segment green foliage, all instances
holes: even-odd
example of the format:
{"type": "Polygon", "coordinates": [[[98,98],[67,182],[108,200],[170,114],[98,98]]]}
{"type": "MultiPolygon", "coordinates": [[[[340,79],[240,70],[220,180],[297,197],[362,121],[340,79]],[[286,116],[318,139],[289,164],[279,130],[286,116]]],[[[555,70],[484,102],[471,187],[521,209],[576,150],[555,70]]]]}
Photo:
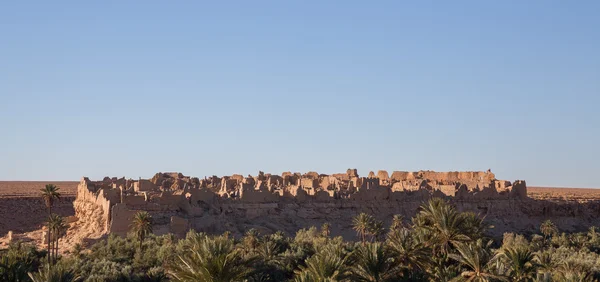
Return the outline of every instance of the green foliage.
{"type": "Polygon", "coordinates": [[[473,241],[478,238],[480,238],[485,230],[485,226],[476,226],[483,222],[475,219],[473,214],[467,213],[459,213],[456,209],[440,198],[434,198],[422,206],[420,211],[415,218],[415,228],[420,229],[425,236],[426,240],[430,242],[436,252],[443,254],[448,254],[452,249],[453,245],[465,242],[473,241]]]}
{"type": "Polygon", "coordinates": [[[412,231],[406,228],[403,228],[398,230],[390,232],[386,241],[387,245],[397,264],[403,268],[404,276],[406,277],[416,272],[425,270],[428,261],[431,255],[431,249],[415,235],[415,231],[412,231]]]}
{"type": "Polygon", "coordinates": [[[51,265],[48,263],[39,269],[37,273],[27,273],[33,282],[75,282],[81,279],[77,276],[76,276],[73,270],[62,264],[51,265]]]}
{"type": "Polygon", "coordinates": [[[481,239],[476,240],[478,241],[465,243],[457,243],[456,246],[457,254],[451,254],[450,257],[459,262],[462,267],[463,265],[463,271],[459,274],[461,275],[455,279],[461,281],[475,281],[484,282],[501,280],[503,281],[507,280],[506,278],[496,272],[494,268],[494,257],[493,253],[490,249],[491,241],[486,243],[481,239]]]}
{"type": "Polygon", "coordinates": [[[392,219],[392,222],[390,228],[390,232],[396,231],[404,227],[404,218],[400,215],[394,215],[392,219]]]}
{"type": "Polygon", "coordinates": [[[351,274],[351,269],[348,264],[348,260],[350,255],[343,245],[335,243],[329,243],[318,252],[306,260],[306,265],[301,267],[297,272],[301,279],[300,281],[347,281],[351,274]]]}
{"type": "Polygon", "coordinates": [[[0,251],[0,281],[10,282],[25,281],[29,281],[28,272],[35,271],[39,267],[41,259],[46,255],[44,251],[40,252],[36,250],[34,246],[28,245],[18,242],[10,244],[7,250],[0,251]]]}
{"type": "Polygon", "coordinates": [[[558,233],[558,229],[554,223],[550,220],[545,220],[540,226],[540,230],[541,232],[544,236],[546,238],[556,235],[558,233]]]}
{"type": "Polygon", "coordinates": [[[56,214],[51,214],[48,219],[47,225],[48,227],[48,238],[49,242],[52,247],[49,247],[50,255],[50,261],[55,262],[58,257],[59,243],[59,239],[63,233],[67,228],[64,218],[56,214]]]}
{"type": "Polygon", "coordinates": [[[499,258],[504,265],[507,271],[506,271],[505,275],[511,278],[512,281],[520,282],[529,281],[534,277],[536,272],[537,266],[534,259],[535,257],[533,252],[525,245],[519,246],[513,246],[503,249],[499,253],[499,258]]]}
{"type": "MultiPolygon", "coordinates": [[[[386,236],[383,235],[387,226],[365,212],[354,218],[352,225],[361,243],[344,241],[342,237],[331,237],[330,224],[298,230],[294,236],[287,236],[282,232],[264,235],[251,228],[240,238],[234,238],[229,234],[216,236],[194,231],[187,232],[185,239],[176,239],[173,234],[158,236],[152,235],[152,216],[143,212],[136,214],[130,234],[126,237],[111,235],[99,241],[86,250],[80,245],[74,247],[69,258],[56,256],[58,247],[54,240],[50,249],[54,254],[50,264],[44,258],[46,251],[38,252],[34,247],[23,244],[13,244],[6,250],[0,250],[0,281],[79,281],[83,282],[118,281],[244,281],[252,282],[268,281],[453,281],[600,281],[600,236],[598,228],[591,228],[585,233],[559,233],[552,221],[545,221],[540,227],[540,233],[527,237],[519,234],[505,233],[501,242],[494,243],[485,235],[490,228],[481,216],[473,213],[463,213],[442,199],[433,199],[421,206],[416,216],[405,222],[401,216],[394,216],[386,236]]],[[[63,228],[62,218],[51,218],[50,230],[60,235],[63,228]]]]}
{"type": "Polygon", "coordinates": [[[172,235],[156,236],[149,236],[144,243],[144,248],[139,249],[139,242],[136,234],[124,238],[114,235],[110,235],[107,239],[94,244],[87,253],[80,254],[79,256],[73,256],[70,263],[74,265],[75,273],[79,276],[84,277],[83,282],[108,281],[156,281],[157,277],[166,276],[163,264],[174,257],[176,248],[175,239],[172,235]]]}
{"type": "Polygon", "coordinates": [[[147,235],[152,233],[152,216],[148,212],[144,211],[140,211],[135,214],[132,223],[132,230],[138,238],[139,242],[139,247],[142,248],[143,242],[147,235]]]}
{"type": "Polygon", "coordinates": [[[353,219],[353,228],[357,233],[357,234],[363,243],[363,244],[367,241],[367,236],[369,233],[373,228],[374,222],[374,218],[370,215],[365,213],[361,213],[353,219]]]}
{"type": "Polygon", "coordinates": [[[206,237],[202,240],[190,242],[190,249],[178,255],[176,259],[169,263],[168,270],[174,281],[222,282],[235,281],[243,281],[252,270],[246,266],[250,263],[243,258],[240,251],[236,248],[233,240],[221,235],[220,237],[206,237]]]}
{"type": "Polygon", "coordinates": [[[40,189],[41,193],[41,197],[42,197],[46,206],[49,210],[49,214],[51,214],[51,209],[53,205],[55,200],[60,200],[60,198],[61,194],[57,191],[61,189],[59,188],[53,184],[46,184],[44,188],[40,189]]]}
{"type": "Polygon", "coordinates": [[[366,243],[368,244],[358,246],[354,251],[352,257],[352,280],[355,281],[396,281],[401,275],[402,265],[398,264],[394,259],[394,253],[389,249],[380,243],[366,243]]]}

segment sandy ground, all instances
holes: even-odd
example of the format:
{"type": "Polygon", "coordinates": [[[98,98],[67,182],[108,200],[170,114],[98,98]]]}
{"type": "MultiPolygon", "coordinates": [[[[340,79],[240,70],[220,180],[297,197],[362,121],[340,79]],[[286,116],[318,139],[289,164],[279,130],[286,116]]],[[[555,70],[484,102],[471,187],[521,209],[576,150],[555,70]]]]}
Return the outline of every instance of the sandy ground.
{"type": "Polygon", "coordinates": [[[1,246],[8,232],[12,231],[18,239],[34,238],[41,240],[42,232],[41,230],[48,216],[48,211],[43,201],[40,196],[42,188],[47,184],[51,183],[57,185],[61,194],[61,199],[55,203],[52,212],[66,217],[75,215],[73,204],[75,198],[78,181],[54,181],[50,182],[42,181],[0,181],[0,246],[1,246]],[[20,236],[15,234],[28,234],[20,236]]]}
{"type": "Polygon", "coordinates": [[[53,184],[60,188],[59,192],[65,197],[75,197],[76,193],[76,189],[79,181],[0,181],[0,198],[30,197],[36,197],[40,196],[40,189],[44,188],[46,184],[53,184]]]}
{"type": "Polygon", "coordinates": [[[528,187],[528,196],[535,199],[556,200],[573,200],[583,202],[593,200],[600,200],[600,189],[586,188],[567,188],[545,187],[528,187]]]}
{"type": "Polygon", "coordinates": [[[55,205],[52,212],[64,216],[70,216],[74,215],[74,211],[72,203],[75,198],[78,181],[72,182],[60,181],[56,182],[30,181],[0,181],[0,236],[4,236],[10,229],[16,232],[28,232],[39,228],[47,218],[48,212],[42,199],[40,190],[47,184],[52,183],[58,187],[61,194],[61,199],[55,205]]]}

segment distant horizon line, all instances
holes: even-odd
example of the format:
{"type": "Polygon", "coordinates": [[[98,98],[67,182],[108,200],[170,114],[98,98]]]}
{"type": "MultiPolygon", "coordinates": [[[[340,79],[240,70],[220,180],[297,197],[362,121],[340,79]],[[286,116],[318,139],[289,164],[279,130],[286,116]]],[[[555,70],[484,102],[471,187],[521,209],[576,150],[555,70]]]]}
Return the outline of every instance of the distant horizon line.
{"type": "MultiPolygon", "coordinates": [[[[583,187],[559,186],[537,185],[533,185],[527,184],[527,188],[542,188],[563,189],[600,189],[600,187],[583,187]]],[[[0,179],[0,182],[36,182],[52,184],[51,182],[78,182],[81,180],[6,180],[0,179]]],[[[525,181],[527,182],[526,178],[525,181]]]]}

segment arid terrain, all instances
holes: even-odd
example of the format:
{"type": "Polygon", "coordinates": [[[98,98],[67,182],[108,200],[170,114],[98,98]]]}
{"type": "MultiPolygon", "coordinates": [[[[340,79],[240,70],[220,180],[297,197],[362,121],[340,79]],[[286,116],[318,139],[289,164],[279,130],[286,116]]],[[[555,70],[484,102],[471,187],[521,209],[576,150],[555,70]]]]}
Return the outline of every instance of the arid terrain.
{"type": "MultiPolygon", "coordinates": [[[[47,216],[47,211],[43,202],[40,196],[40,189],[44,187],[47,183],[52,183],[60,187],[61,199],[53,208],[53,212],[61,215],[67,217],[75,215],[75,208],[72,203],[75,200],[78,182],[74,181],[0,181],[0,237],[6,236],[9,231],[13,231],[15,235],[20,238],[41,238],[42,232],[43,224],[47,216]]],[[[527,196],[534,199],[545,200],[560,202],[568,201],[579,202],[587,202],[600,199],[600,189],[566,188],[534,187],[528,187],[527,196]]],[[[98,231],[93,228],[85,227],[78,230],[70,230],[70,232],[78,233],[77,240],[79,241],[86,237],[93,237],[98,231]],[[89,230],[84,233],[80,230],[89,230]]],[[[259,224],[254,222],[248,222],[248,224],[259,224]]]]}
{"type": "Polygon", "coordinates": [[[40,229],[47,216],[47,211],[43,202],[40,196],[40,191],[46,184],[52,183],[60,187],[61,199],[52,210],[54,212],[63,216],[71,216],[75,214],[73,204],[76,195],[77,181],[59,181],[55,182],[37,181],[0,181],[0,237],[5,236],[10,229],[16,233],[28,232],[40,229]]]}
{"type": "Polygon", "coordinates": [[[65,197],[76,197],[76,191],[79,181],[0,181],[0,198],[7,198],[30,197],[38,197],[42,188],[48,183],[54,184],[60,188],[59,192],[65,197]]]}
{"type": "Polygon", "coordinates": [[[528,196],[535,199],[556,200],[563,200],[578,201],[583,202],[591,200],[596,200],[600,199],[600,188],[569,188],[547,187],[533,187],[529,186],[528,189],[528,196]]]}

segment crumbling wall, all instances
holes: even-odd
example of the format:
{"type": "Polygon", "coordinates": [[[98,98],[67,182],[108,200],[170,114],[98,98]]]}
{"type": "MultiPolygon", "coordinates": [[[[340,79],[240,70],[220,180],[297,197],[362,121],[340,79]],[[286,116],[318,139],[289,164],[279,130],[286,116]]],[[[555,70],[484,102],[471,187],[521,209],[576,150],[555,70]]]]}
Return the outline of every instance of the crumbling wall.
{"type": "Polygon", "coordinates": [[[158,186],[153,183],[149,180],[146,180],[142,179],[134,183],[134,191],[137,192],[143,192],[156,191],[158,190],[158,186]]]}
{"type": "Polygon", "coordinates": [[[136,212],[135,210],[131,210],[127,205],[123,203],[119,203],[112,207],[112,216],[110,222],[110,232],[122,236],[126,235],[128,231],[129,232],[133,218],[136,212]]]}
{"type": "MultiPolygon", "coordinates": [[[[137,181],[105,177],[102,181],[93,182],[84,177],[78,187],[77,201],[79,208],[78,217],[84,216],[101,225],[104,231],[125,235],[129,229],[132,215],[138,211],[148,211],[165,219],[161,226],[179,233],[187,226],[201,224],[193,219],[229,212],[236,213],[227,209],[247,209],[245,216],[259,217],[269,212],[262,210],[250,211],[255,207],[263,208],[294,203],[303,207],[316,206],[323,207],[322,214],[314,215],[318,218],[344,206],[349,206],[354,208],[375,203],[394,207],[408,203],[420,203],[432,197],[444,197],[450,200],[462,202],[493,201],[527,201],[527,188],[524,181],[509,182],[496,179],[492,172],[440,172],[426,171],[410,172],[394,171],[390,177],[387,171],[370,172],[367,177],[359,177],[356,169],[350,169],[345,173],[327,175],[310,172],[304,174],[287,172],[281,176],[260,172],[257,177],[236,175],[220,177],[214,176],[202,179],[188,177],[178,173],[158,173],[150,180],[141,179],[137,181]],[[93,210],[93,214],[82,209],[93,210]]],[[[301,208],[298,212],[298,216],[314,212],[301,208]]]]}
{"type": "Polygon", "coordinates": [[[94,222],[103,225],[99,227],[105,232],[108,232],[109,228],[110,214],[111,200],[114,201],[120,196],[115,192],[110,191],[112,186],[102,182],[91,182],[88,178],[84,177],[81,180],[77,188],[77,196],[74,204],[76,216],[80,219],[84,221],[94,222]],[[91,214],[87,211],[91,209],[97,211],[91,214]]]}

